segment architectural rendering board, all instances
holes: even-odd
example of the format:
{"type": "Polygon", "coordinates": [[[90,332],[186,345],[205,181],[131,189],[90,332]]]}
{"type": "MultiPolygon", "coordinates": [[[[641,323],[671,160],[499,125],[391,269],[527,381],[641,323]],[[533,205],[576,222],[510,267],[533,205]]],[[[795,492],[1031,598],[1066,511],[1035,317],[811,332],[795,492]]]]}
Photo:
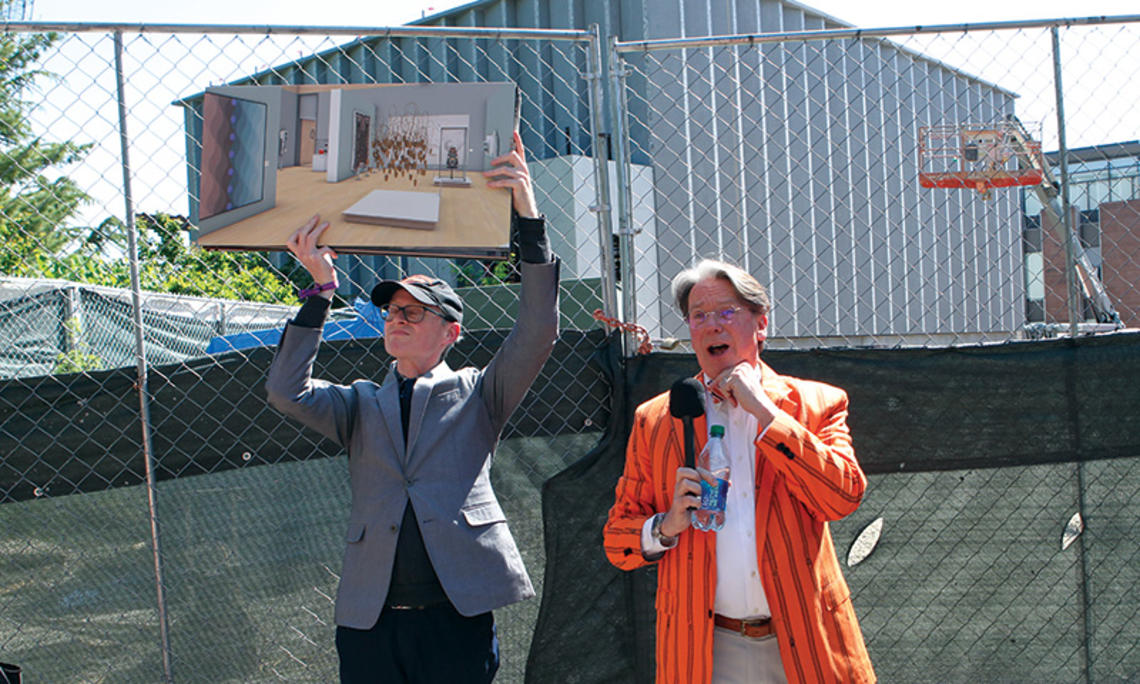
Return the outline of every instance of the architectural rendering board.
{"type": "Polygon", "coordinates": [[[491,160],[507,152],[518,121],[518,88],[512,83],[308,86],[232,86],[208,89],[201,98],[184,101],[193,111],[187,116],[190,211],[198,245],[208,249],[283,250],[289,236],[315,213],[331,224],[321,242],[341,252],[495,258],[505,258],[509,250],[510,191],[487,188],[482,172],[489,169],[491,160]]]}

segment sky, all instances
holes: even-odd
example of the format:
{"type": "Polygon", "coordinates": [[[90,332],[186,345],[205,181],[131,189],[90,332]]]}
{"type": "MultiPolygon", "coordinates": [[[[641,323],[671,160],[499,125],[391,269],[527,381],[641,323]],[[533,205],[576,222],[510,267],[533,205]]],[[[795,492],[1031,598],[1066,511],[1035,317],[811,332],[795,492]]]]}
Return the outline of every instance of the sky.
{"type": "MultiPolygon", "coordinates": [[[[395,26],[467,3],[455,0],[382,0],[370,3],[359,0],[324,0],[315,3],[310,0],[196,0],[189,2],[156,2],[152,0],[35,0],[32,19],[46,21],[120,22],[129,23],[262,24],[329,26],[395,26]]],[[[925,2],[918,0],[811,0],[802,3],[840,19],[865,28],[1106,15],[1139,14],[1137,0],[1085,0],[1077,4],[1071,0],[954,0],[950,2],[925,2]]]]}
{"type": "MultiPolygon", "coordinates": [[[[145,211],[185,211],[186,184],[182,112],[170,104],[179,98],[199,91],[218,77],[222,82],[345,42],[345,36],[274,37],[179,34],[172,39],[127,34],[127,82],[136,206],[145,211]],[[151,62],[139,62],[138,54],[152,55],[151,62]]],[[[187,24],[358,27],[396,26],[469,3],[459,0],[320,0],[192,0],[184,3],[149,0],[34,0],[31,21],[149,24],[187,24]]],[[[97,32],[71,36],[46,70],[65,76],[36,117],[51,138],[97,141],[97,147],[79,168],[69,172],[96,200],[82,218],[92,224],[121,207],[113,75],[106,35],[97,32]]],[[[1137,0],[1003,0],[958,0],[936,3],[917,0],[810,0],[800,3],[862,28],[991,22],[1110,15],[1140,14],[1137,0]]],[[[1037,122],[1046,149],[1056,149],[1056,124],[1049,114],[1053,101],[1047,35],[1037,30],[1035,43],[1021,52],[1014,41],[1028,37],[1006,34],[982,34],[983,44],[978,48],[960,33],[911,40],[906,46],[985,79],[1015,89],[1020,97],[1017,113],[1028,123],[1037,122]],[[1021,55],[1021,59],[995,59],[994,53],[1021,55]]],[[[1136,64],[1134,56],[1116,53],[1135,43],[1132,38],[1117,43],[1091,40],[1066,46],[1072,77],[1066,76],[1075,93],[1082,83],[1093,90],[1092,95],[1072,97],[1070,147],[1140,138],[1140,126],[1132,109],[1139,101],[1140,69],[1119,65],[1136,64]],[[1128,95],[1105,99],[1106,91],[1128,95]],[[1106,111],[1114,103],[1120,111],[1106,111]]],[[[654,0],[665,4],[683,0],[654,0]]]]}

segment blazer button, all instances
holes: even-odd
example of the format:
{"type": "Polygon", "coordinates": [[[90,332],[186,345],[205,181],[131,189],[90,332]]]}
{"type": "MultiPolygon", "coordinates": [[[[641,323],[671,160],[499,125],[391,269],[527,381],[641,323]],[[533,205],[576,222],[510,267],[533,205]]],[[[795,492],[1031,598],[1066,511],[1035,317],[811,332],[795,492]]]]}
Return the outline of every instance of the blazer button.
{"type": "Polygon", "coordinates": [[[391,532],[395,533],[396,532],[398,531],[398,526],[396,525],[391,525],[390,528],[391,532]]]}

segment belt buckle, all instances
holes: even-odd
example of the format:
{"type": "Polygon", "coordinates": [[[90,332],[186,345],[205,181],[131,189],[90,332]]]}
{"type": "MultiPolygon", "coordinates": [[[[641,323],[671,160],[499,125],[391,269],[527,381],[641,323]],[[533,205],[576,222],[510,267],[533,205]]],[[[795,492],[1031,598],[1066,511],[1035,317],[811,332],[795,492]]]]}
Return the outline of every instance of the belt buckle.
{"type": "Polygon", "coordinates": [[[749,631],[753,628],[767,628],[769,635],[771,632],[770,624],[772,619],[769,617],[766,618],[746,619],[740,621],[740,635],[750,638],[756,638],[749,635],[749,631]]]}

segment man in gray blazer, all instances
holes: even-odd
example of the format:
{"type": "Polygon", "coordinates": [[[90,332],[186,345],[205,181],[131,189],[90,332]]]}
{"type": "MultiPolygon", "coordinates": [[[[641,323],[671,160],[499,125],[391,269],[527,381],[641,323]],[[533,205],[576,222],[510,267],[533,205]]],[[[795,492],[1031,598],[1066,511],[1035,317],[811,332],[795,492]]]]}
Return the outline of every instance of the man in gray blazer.
{"type": "Polygon", "coordinates": [[[310,377],[336,280],[332,249],[317,245],[325,224],[316,216],[295,233],[287,245],[318,284],[301,294],[309,296],[283,336],[265,384],[271,405],[347,448],[352,499],[341,578],[335,611],[341,682],[490,682],[499,662],[492,610],[535,594],[490,482],[489,468],[500,432],[548,358],[557,337],[558,263],[549,250],[543,219],[538,215],[521,141],[516,133],[514,150],[493,162],[498,168],[486,173],[489,187],[510,188],[517,222],[522,281],[518,316],[513,329],[486,368],[451,369],[442,357],[460,335],[464,306],[449,284],[423,274],[377,284],[371,298],[385,316],[384,345],[395,360],[381,384],[366,379],[343,386],[310,377]]]}

